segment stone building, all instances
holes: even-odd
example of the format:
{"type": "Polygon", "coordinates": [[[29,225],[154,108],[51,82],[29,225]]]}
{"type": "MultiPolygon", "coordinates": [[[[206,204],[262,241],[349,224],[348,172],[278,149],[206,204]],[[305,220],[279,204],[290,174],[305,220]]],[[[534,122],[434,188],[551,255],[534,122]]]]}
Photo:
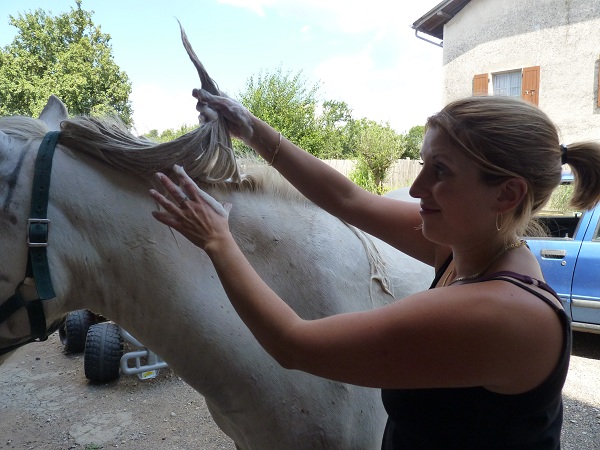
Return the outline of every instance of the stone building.
{"type": "Polygon", "coordinates": [[[537,105],[551,117],[560,129],[562,141],[566,143],[587,139],[600,140],[600,98],[599,94],[600,42],[600,0],[444,0],[413,23],[416,36],[440,47],[443,54],[443,76],[442,97],[443,105],[455,99],[471,95],[508,95],[520,97],[537,105]]]}

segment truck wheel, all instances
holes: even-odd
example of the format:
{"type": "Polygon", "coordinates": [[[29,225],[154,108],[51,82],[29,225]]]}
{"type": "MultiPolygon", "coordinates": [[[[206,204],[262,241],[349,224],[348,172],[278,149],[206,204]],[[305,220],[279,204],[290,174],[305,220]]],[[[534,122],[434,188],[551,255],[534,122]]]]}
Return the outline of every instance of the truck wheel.
{"type": "Polygon", "coordinates": [[[85,348],[86,336],[90,326],[97,322],[96,317],[91,311],[85,310],[78,310],[69,313],[66,318],[65,322],[59,329],[59,337],[66,353],[76,353],[83,352],[85,348]]]}
{"type": "Polygon", "coordinates": [[[120,369],[120,361],[123,351],[123,340],[119,332],[119,327],[111,321],[92,325],[89,329],[85,346],[84,361],[84,370],[86,378],[92,381],[102,383],[109,382],[115,380],[119,377],[120,369]]]}

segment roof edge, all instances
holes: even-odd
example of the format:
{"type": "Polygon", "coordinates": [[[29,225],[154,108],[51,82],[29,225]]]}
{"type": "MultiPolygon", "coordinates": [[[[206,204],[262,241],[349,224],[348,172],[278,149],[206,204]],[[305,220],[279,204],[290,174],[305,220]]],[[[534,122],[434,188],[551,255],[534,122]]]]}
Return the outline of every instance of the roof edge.
{"type": "Polygon", "coordinates": [[[443,31],[444,25],[448,23],[451,19],[455,17],[458,12],[471,0],[445,0],[440,3],[413,23],[411,28],[415,29],[416,36],[420,32],[436,38],[443,41],[443,31]]]}

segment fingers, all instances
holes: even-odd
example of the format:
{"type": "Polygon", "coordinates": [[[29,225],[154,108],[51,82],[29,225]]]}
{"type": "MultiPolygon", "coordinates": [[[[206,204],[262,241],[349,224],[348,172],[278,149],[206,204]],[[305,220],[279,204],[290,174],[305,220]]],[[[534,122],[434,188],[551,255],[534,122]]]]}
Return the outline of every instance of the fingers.
{"type": "Polygon", "coordinates": [[[243,105],[231,99],[221,96],[216,96],[202,89],[193,89],[192,94],[198,101],[196,108],[200,113],[200,119],[204,121],[212,120],[216,120],[216,116],[220,115],[227,120],[232,127],[230,131],[237,137],[244,139],[250,138],[253,134],[253,116],[243,105]]]}
{"type": "Polygon", "coordinates": [[[189,176],[181,166],[175,165],[174,170],[179,179],[181,187],[183,188],[183,192],[187,193],[192,199],[197,200],[200,198],[215,210],[219,214],[224,217],[228,217],[228,211],[218,201],[200,189],[197,185],[189,176]]]}
{"type": "Polygon", "coordinates": [[[193,89],[192,94],[195,98],[196,98],[201,102],[208,103],[212,101],[214,102],[217,97],[207,91],[203,89],[193,89]]]}
{"type": "MultiPolygon", "coordinates": [[[[176,205],[180,207],[184,206],[184,203],[189,200],[189,195],[182,188],[171,181],[168,177],[161,173],[157,173],[156,175],[158,179],[165,188],[169,195],[173,200],[176,205]]],[[[160,198],[162,206],[167,207],[167,203],[174,204],[165,197],[159,194],[163,198],[160,198]]]]}
{"type": "Polygon", "coordinates": [[[174,216],[166,212],[160,211],[152,211],[152,214],[155,219],[171,228],[177,229],[180,223],[179,222],[174,216]]]}
{"type": "Polygon", "coordinates": [[[218,120],[218,115],[216,111],[206,104],[202,104],[199,101],[195,109],[200,113],[198,117],[200,124],[206,123],[210,123],[218,120]]]}
{"type": "Polygon", "coordinates": [[[180,166],[173,166],[179,186],[162,173],[156,173],[157,177],[166,190],[166,196],[153,189],[150,190],[150,195],[163,209],[152,212],[153,217],[158,221],[179,232],[195,245],[209,252],[209,247],[218,252],[219,244],[228,242],[232,237],[229,231],[228,220],[231,204],[222,205],[216,200],[200,189],[180,166]],[[167,196],[175,199],[174,203],[167,196]]]}
{"type": "Polygon", "coordinates": [[[175,165],[174,171],[180,183],[179,186],[172,182],[168,177],[161,173],[155,174],[168,193],[170,197],[174,199],[173,202],[155,190],[150,190],[150,195],[167,211],[172,214],[185,207],[189,201],[194,201],[208,204],[215,212],[223,217],[228,218],[229,212],[232,209],[230,204],[224,206],[208,194],[201,190],[193,180],[189,176],[181,166],[175,165]]]}
{"type": "Polygon", "coordinates": [[[160,211],[152,211],[153,217],[163,224],[175,229],[178,229],[180,225],[180,216],[182,212],[174,203],[170,201],[160,193],[153,189],[150,190],[150,196],[164,209],[160,211]]]}
{"type": "Polygon", "coordinates": [[[220,105],[217,101],[218,97],[213,95],[209,93],[203,89],[193,89],[192,95],[198,100],[196,110],[200,112],[208,107],[209,109],[214,107],[218,109],[220,105]]]}
{"type": "Polygon", "coordinates": [[[210,123],[218,120],[219,116],[216,110],[213,108],[215,104],[214,99],[219,98],[205,91],[201,90],[194,89],[192,95],[199,100],[196,105],[196,110],[200,113],[198,117],[200,124],[206,123],[210,123]],[[207,103],[206,98],[200,91],[202,91],[211,96],[210,98],[211,104],[207,103]]]}

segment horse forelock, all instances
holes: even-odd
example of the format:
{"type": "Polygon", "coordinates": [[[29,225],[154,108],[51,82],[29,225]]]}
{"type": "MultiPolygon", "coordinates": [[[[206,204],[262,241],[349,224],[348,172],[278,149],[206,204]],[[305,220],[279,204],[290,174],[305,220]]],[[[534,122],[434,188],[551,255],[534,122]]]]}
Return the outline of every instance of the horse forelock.
{"type": "Polygon", "coordinates": [[[22,140],[28,141],[42,138],[49,130],[48,126],[40,120],[24,116],[7,116],[5,117],[0,117],[0,130],[9,136],[22,140]]]}

